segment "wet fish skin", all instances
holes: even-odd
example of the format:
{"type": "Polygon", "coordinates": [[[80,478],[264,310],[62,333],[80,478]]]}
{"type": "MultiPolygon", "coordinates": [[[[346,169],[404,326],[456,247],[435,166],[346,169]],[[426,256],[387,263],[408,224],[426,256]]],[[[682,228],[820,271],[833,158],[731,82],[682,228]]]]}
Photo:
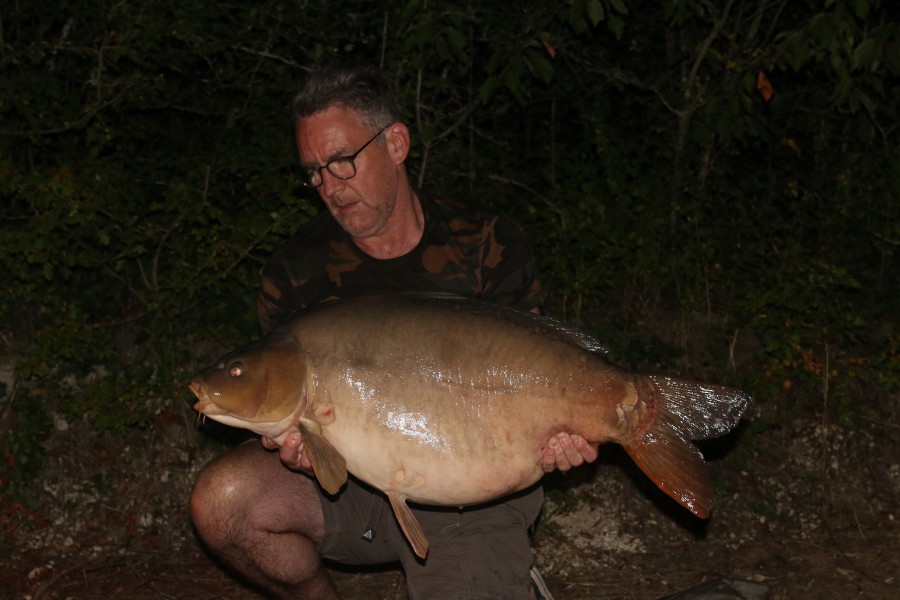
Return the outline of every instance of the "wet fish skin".
{"type": "Polygon", "coordinates": [[[605,361],[600,344],[585,334],[538,316],[467,300],[392,296],[344,300],[297,317],[261,340],[231,353],[194,378],[189,386],[198,398],[195,408],[209,417],[280,441],[299,430],[319,482],[328,492],[337,493],[350,472],[386,493],[403,529],[417,553],[424,558],[428,544],[406,501],[453,506],[483,503],[530,486],[543,475],[541,458],[549,438],[561,431],[580,434],[593,443],[618,442],[660,488],[699,517],[707,517],[712,506],[713,484],[701,453],[689,440],[720,436],[734,427],[750,401],[740,390],[661,377],[631,374],[605,361]]]}

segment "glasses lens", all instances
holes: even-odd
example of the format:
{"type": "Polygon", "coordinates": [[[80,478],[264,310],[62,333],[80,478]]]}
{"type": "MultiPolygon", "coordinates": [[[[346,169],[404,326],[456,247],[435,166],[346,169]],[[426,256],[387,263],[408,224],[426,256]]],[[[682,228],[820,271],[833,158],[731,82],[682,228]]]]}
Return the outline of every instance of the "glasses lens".
{"type": "Polygon", "coordinates": [[[319,169],[310,169],[303,172],[304,184],[309,187],[318,187],[322,182],[321,174],[319,169]]]}
{"type": "Polygon", "coordinates": [[[350,157],[343,157],[330,161],[327,166],[328,171],[337,178],[344,180],[352,178],[356,173],[354,159],[350,157]]]}

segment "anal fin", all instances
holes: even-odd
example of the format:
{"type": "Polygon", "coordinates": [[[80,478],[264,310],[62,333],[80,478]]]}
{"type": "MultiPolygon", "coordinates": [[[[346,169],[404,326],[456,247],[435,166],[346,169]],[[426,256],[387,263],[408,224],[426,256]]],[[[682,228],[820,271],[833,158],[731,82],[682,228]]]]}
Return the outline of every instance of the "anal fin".
{"type": "Polygon", "coordinates": [[[324,490],[332,494],[336,494],[347,480],[346,460],[340,453],[326,438],[309,426],[301,419],[299,423],[299,431],[301,435],[304,449],[307,453],[318,481],[324,490]]]}
{"type": "Polygon", "coordinates": [[[405,496],[399,496],[393,492],[387,492],[388,497],[396,518],[402,530],[417,556],[423,559],[426,557],[428,549],[428,540],[419,522],[407,504],[405,496]]]}
{"type": "Polygon", "coordinates": [[[641,470],[663,491],[698,517],[707,519],[713,507],[714,489],[709,470],[699,449],[690,442],[682,439],[670,428],[663,426],[649,432],[641,439],[632,444],[624,445],[625,449],[641,470]]]}

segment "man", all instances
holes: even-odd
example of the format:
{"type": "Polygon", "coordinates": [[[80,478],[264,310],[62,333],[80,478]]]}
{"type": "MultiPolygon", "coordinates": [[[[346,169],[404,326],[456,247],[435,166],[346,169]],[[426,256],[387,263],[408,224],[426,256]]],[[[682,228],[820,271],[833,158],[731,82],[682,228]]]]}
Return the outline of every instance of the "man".
{"type": "MultiPolygon", "coordinates": [[[[327,300],[385,291],[446,292],[528,310],[537,310],[540,290],[530,249],[512,225],[501,218],[469,211],[460,205],[418,195],[409,182],[405,166],[411,140],[388,82],[380,72],[368,69],[326,69],[311,73],[294,102],[297,148],[307,184],[317,190],[327,209],[275,252],[263,270],[259,298],[260,322],[266,332],[296,311],[327,300]]],[[[335,497],[320,489],[298,433],[287,440],[275,454],[272,440],[245,444],[214,460],[199,476],[192,494],[191,509],[196,528],[210,549],[235,570],[275,598],[331,599],[339,597],[322,566],[322,557],[348,564],[402,563],[410,598],[548,598],[536,588],[527,531],[538,516],[543,496],[539,486],[487,505],[463,508],[423,507],[413,509],[431,543],[426,560],[418,560],[408,545],[382,495],[352,478],[335,497]]],[[[545,471],[568,468],[596,459],[596,449],[579,437],[562,435],[549,440],[542,460],[545,471]]]]}

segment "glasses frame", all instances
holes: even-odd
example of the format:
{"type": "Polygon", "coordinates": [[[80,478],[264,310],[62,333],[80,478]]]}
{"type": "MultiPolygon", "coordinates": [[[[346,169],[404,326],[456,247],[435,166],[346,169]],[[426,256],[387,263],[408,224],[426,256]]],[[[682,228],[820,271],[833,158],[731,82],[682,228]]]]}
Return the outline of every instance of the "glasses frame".
{"type": "Polygon", "coordinates": [[[322,174],[322,169],[327,170],[334,178],[344,181],[351,179],[357,174],[357,168],[355,164],[355,159],[391,125],[389,124],[382,128],[371,138],[351,155],[343,156],[339,156],[329,161],[324,165],[307,166],[303,168],[304,174],[304,184],[306,187],[317,188],[321,186],[324,181],[322,174]],[[331,167],[335,162],[344,162],[348,164],[352,167],[353,172],[350,176],[346,177],[341,176],[334,172],[331,167]],[[314,182],[318,179],[318,183],[314,182]]]}

